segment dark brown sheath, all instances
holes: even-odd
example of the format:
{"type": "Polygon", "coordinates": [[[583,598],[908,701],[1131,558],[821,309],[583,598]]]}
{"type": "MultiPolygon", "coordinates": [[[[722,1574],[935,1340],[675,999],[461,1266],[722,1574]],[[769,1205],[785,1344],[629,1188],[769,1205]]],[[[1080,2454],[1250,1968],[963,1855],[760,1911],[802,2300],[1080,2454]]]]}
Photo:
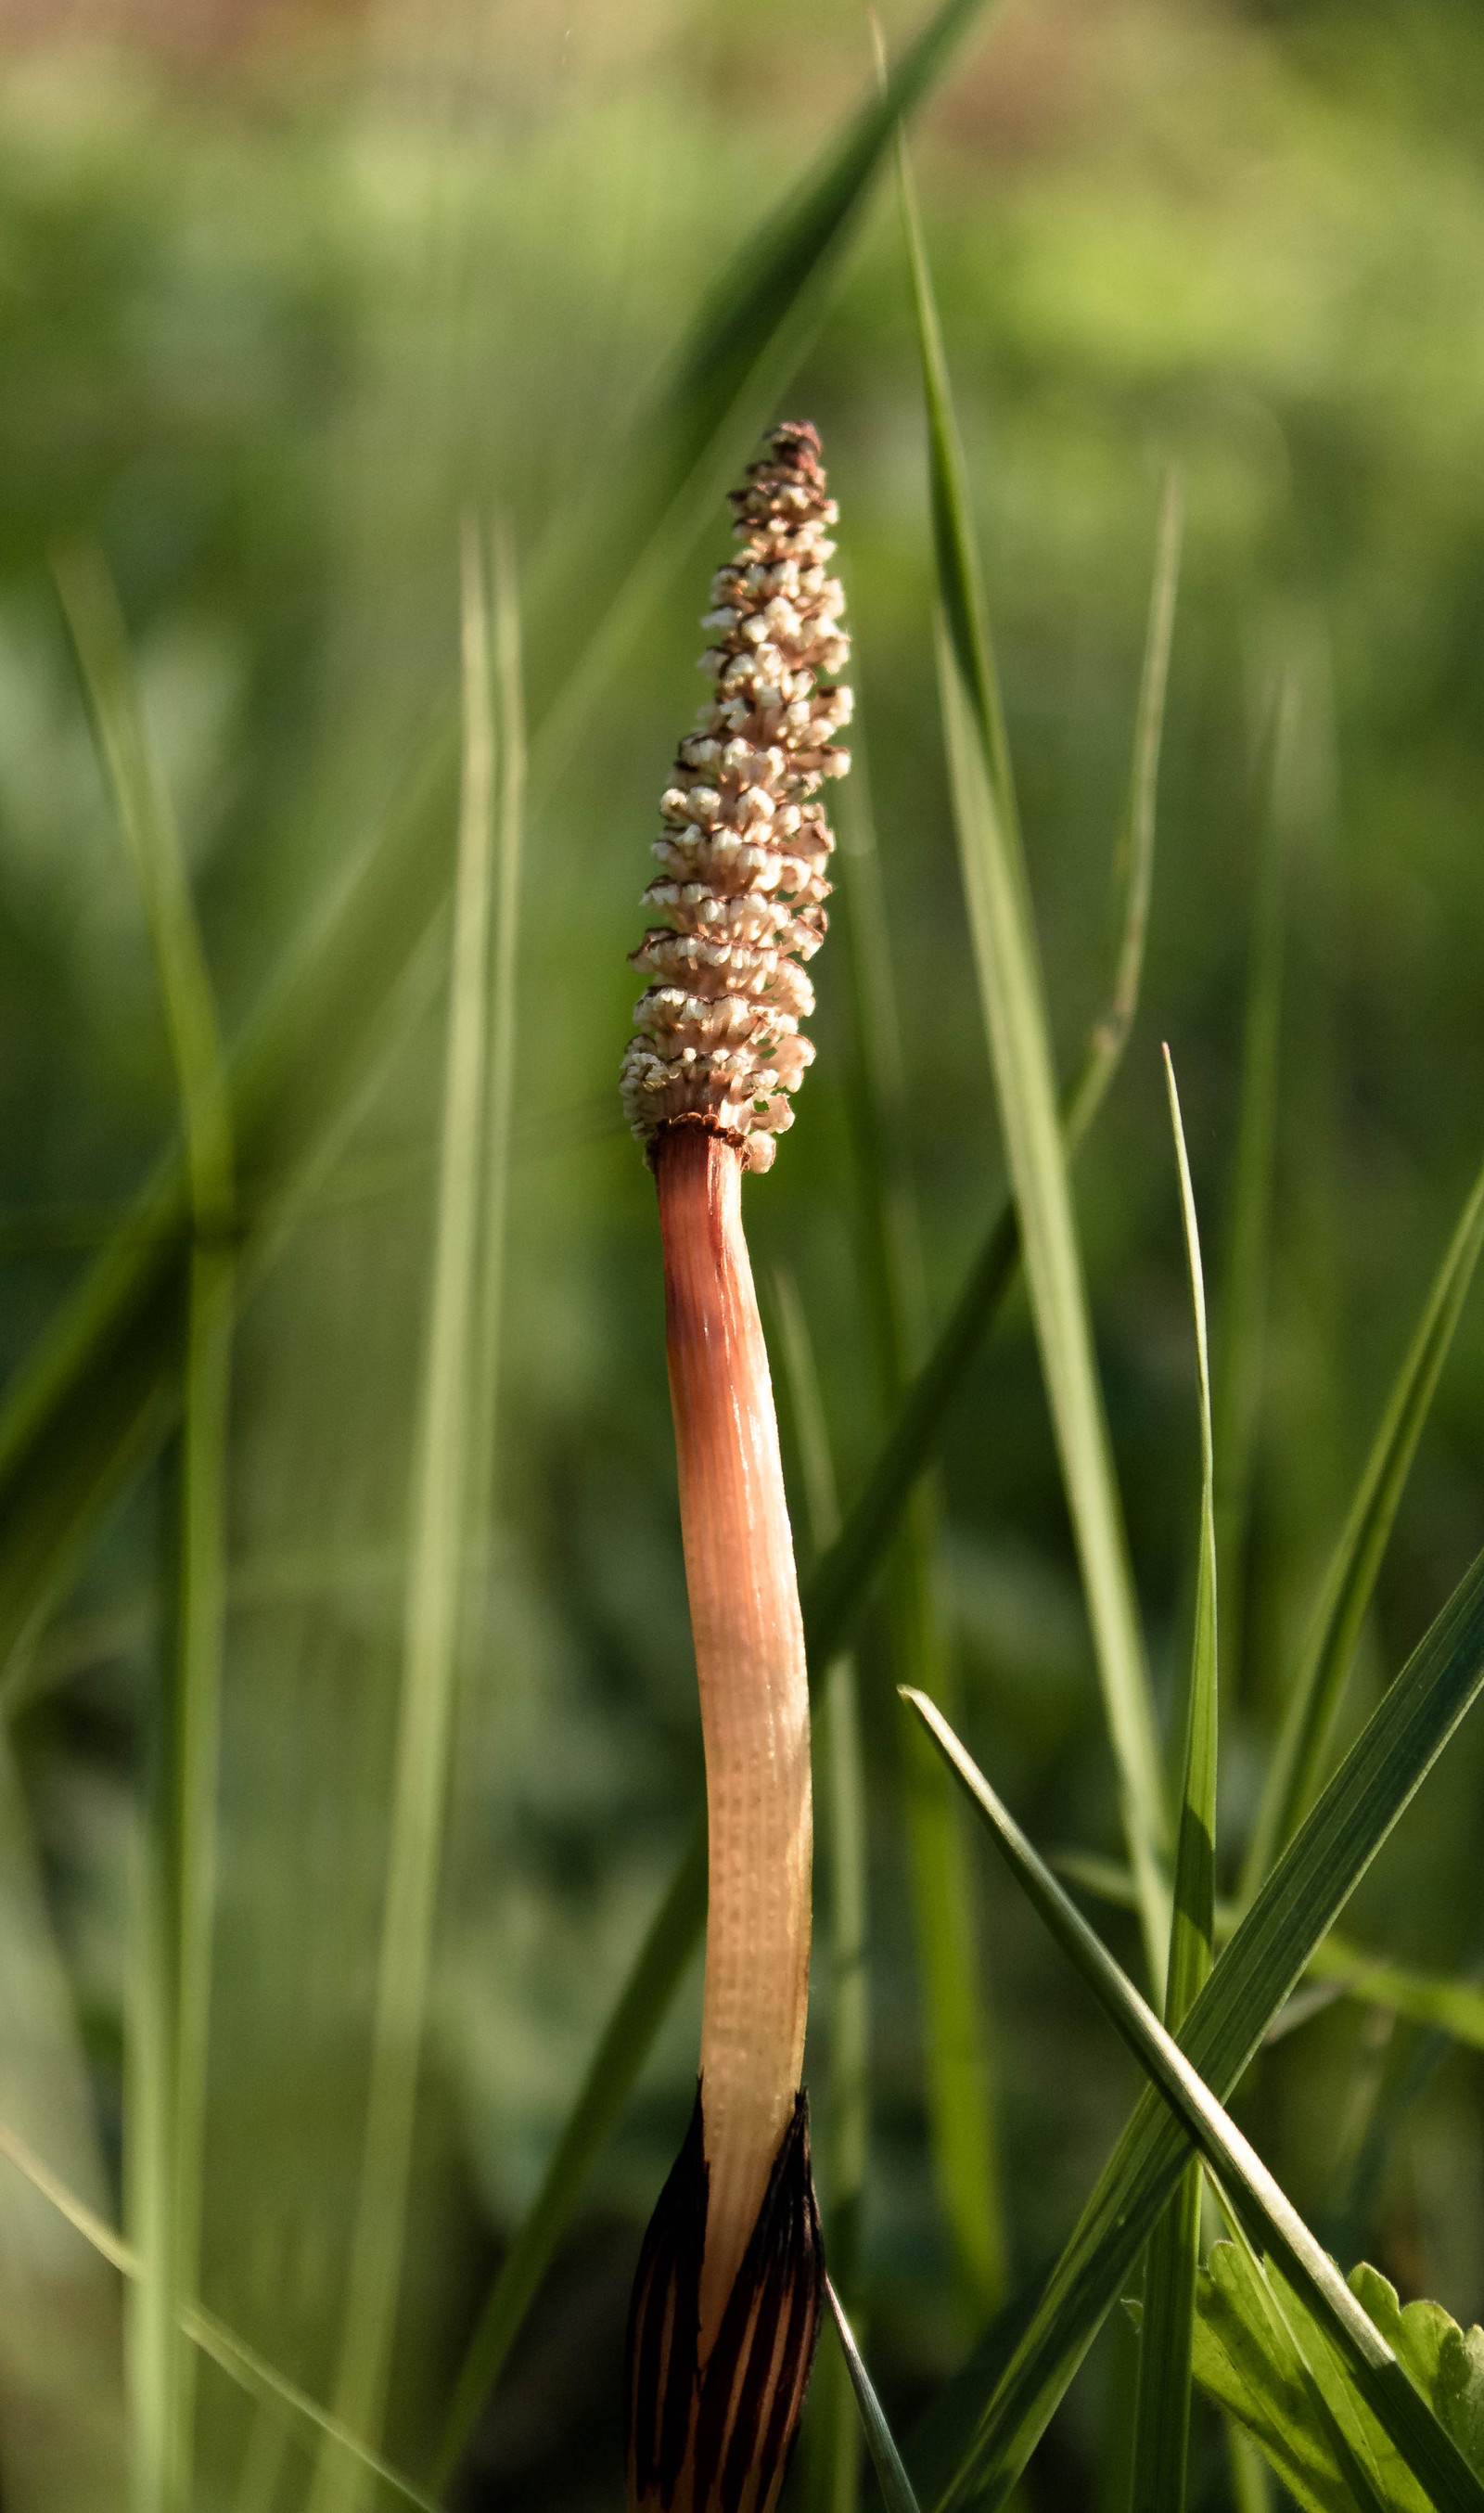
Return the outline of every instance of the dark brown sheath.
{"type": "Polygon", "coordinates": [[[702,2090],[699,2086],[690,2132],[664,2187],[642,2247],[628,2320],[625,2451],[632,2513],[771,2513],[781,2493],[812,2369],[822,2306],[824,2262],[810,2162],[807,2094],[800,2093],[704,2373],[698,2370],[699,2264],[703,2252],[706,2201],[702,2090]]]}

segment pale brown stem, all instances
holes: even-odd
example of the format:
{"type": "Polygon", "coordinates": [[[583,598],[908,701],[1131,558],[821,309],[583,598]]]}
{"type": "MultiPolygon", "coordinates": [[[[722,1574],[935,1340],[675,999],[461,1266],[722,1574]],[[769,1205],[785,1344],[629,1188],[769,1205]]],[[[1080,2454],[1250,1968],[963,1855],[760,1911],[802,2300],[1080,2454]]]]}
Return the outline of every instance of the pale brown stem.
{"type": "Polygon", "coordinates": [[[738,1145],[704,1126],[680,1122],[662,1133],[655,1154],[664,1260],[668,1367],[677,1444],[682,1530],[702,1722],[709,1828],[709,1895],[701,2073],[708,2196],[701,2293],[700,2363],[704,2368],[799,2089],[807,2007],[812,1821],[806,1657],[770,1374],[741,1216],[742,1154],[738,1145]]]}

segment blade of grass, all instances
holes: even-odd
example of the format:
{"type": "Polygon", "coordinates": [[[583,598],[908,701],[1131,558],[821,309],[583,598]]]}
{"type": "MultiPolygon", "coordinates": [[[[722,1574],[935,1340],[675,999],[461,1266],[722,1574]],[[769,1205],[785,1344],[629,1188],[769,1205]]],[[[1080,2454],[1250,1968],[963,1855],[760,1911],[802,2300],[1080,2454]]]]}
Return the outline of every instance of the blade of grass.
{"type": "MultiPolygon", "coordinates": [[[[1197,1218],[1174,1069],[1167,1046],[1163,1053],[1178,1166],[1195,1330],[1201,1454],[1201,1495],[1196,1595],[1164,2023],[1177,2034],[1211,1970],[1214,1936],[1218,1735],[1217,1563],[1211,1391],[1204,1281],[1197,1218]]],[[[1151,2237],[1146,2262],[1135,2425],[1133,2501],[1144,2513],[1183,2513],[1185,2496],[1192,2348],[1200,2232],[1201,2174],[1192,2161],[1151,2237]]]]}
{"type": "MultiPolygon", "coordinates": [[[[349,2431],[214,2315],[193,2304],[181,2308],[180,2327],[185,2335],[247,2392],[312,2430],[314,2438],[327,2437],[400,2500],[421,2508],[421,2513],[442,2513],[437,2503],[349,2431]]],[[[145,2274],[140,2254],[60,2178],[18,2133],[0,2120],[0,2151],[35,2190],[127,2281],[137,2282],[145,2274]]]]}
{"type": "MultiPolygon", "coordinates": [[[[604,629],[622,596],[624,616],[709,519],[738,457],[803,350],[812,283],[824,283],[890,142],[898,114],[910,110],[943,73],[983,0],[943,0],[902,56],[886,96],[867,99],[782,205],[755,228],[704,304],[627,439],[627,455],[605,462],[592,490],[598,538],[572,537],[577,569],[549,551],[541,566],[532,659],[533,714],[551,763],[566,755],[578,696],[596,685],[589,649],[610,660],[622,640],[604,629]]],[[[136,1213],[57,1316],[0,1409],[0,1666],[53,1595],[96,1515],[158,1444],[179,1404],[176,1333],[186,1221],[184,1175],[172,1155],[142,1189],[136,1213]]],[[[384,824],[362,849],[298,940],[232,1057],[232,1118],[241,1176],[292,1175],[310,1154],[364,1070],[372,1041],[437,925],[448,894],[456,728],[451,710],[436,721],[384,824]]]]}
{"type": "Polygon", "coordinates": [[[1252,1895],[1290,1838],[1312,1795],[1405,1484],[1484,1242],[1484,1173],[1481,1169],[1468,1195],[1388,1400],[1316,1607],[1268,1772],[1246,1858],[1241,1889],[1244,1900],[1252,1895]]]}
{"type": "Polygon", "coordinates": [[[1238,1133],[1228,1219],[1215,1407],[1218,1502],[1218,1546],[1223,1579],[1223,1659],[1228,1688],[1237,1683],[1242,1663],[1241,1612],[1251,1476],[1261,1388],[1268,1279],[1278,1103],[1278,1063],[1283,993],[1284,912],[1290,829],[1295,808],[1294,751],[1299,732],[1299,688],[1292,670],[1279,680],[1272,736],[1269,787],[1255,892],[1246,991],[1238,1133]]]}
{"type": "MultiPolygon", "coordinates": [[[[618,1997],[532,2206],[514,2236],[464,2354],[432,2467],[432,2484],[445,2485],[465,2446],[587,2172],[622,2106],[701,1937],[704,1892],[704,1833],[699,1822],[618,1997]]],[[[811,1669],[830,1664],[862,1607],[910,1491],[930,1458],[949,1405],[1014,1279],[1020,1256],[1019,1222],[1012,1203],[998,1214],[931,1351],[907,1390],[837,1536],[802,1583],[801,1602],[811,1669]]],[[[1153,837],[1155,778],[1179,558],[1179,498],[1172,482],[1163,502],[1126,825],[1135,840],[1111,996],[1093,1027],[1079,1072],[1063,1103],[1069,1151],[1081,1140],[1099,1108],[1123,1052],[1137,1000],[1153,837]]]]}
{"type": "Polygon", "coordinates": [[[487,1546],[494,1465],[515,1093],[520,900],[524,833],[526,755],[518,584],[508,525],[501,524],[494,538],[491,575],[494,684],[497,715],[495,752],[499,764],[489,993],[488,1068],[485,1080],[484,1206],[481,1220],[476,1365],[476,1415],[472,1427],[470,1530],[476,1548],[487,1546]]]}
{"type": "MultiPolygon", "coordinates": [[[[1235,1930],[1182,2028],[1181,2048],[1221,2101],[1235,2088],[1266,2031],[1376,1854],[1484,1686],[1484,1560],[1482,1555],[1464,1576],[1394,1682],[1235,1930]]],[[[1150,2089],[1136,2107],[1003,2372],[995,2376],[977,2425],[965,2439],[955,2500],[1003,2501],[1124,2284],[1187,2158],[1186,2143],[1150,2089]]]]}
{"type": "MultiPolygon", "coordinates": [[[[0,2317],[0,2493],[19,2513],[74,2513],[78,2505],[112,2513],[125,2502],[127,2457],[120,2303],[116,2282],[100,2259],[60,2222],[45,2199],[17,2175],[0,2174],[0,2250],[6,2302],[0,2317]]],[[[65,1955],[60,1942],[25,1788],[9,1734],[0,1729],[0,2116],[45,2154],[58,2175],[97,2206],[104,2205],[108,2178],[96,2118],[97,2107],[65,1955]]]]}
{"type": "Polygon", "coordinates": [[[860,2416],[887,2513],[918,2513],[917,2501],[908,2475],[877,2398],[831,2281],[825,2278],[825,2293],[838,2339],[859,2408],[860,2416]]]}
{"type": "Polygon", "coordinates": [[[971,931],[1036,1334],[1077,1546],[1115,1761],[1131,1862],[1141,1886],[1141,1918],[1151,1980],[1162,1984],[1169,1924],[1169,1831],[1151,1698],[1094,1353],[1063,1142],[1043,989],[974,538],[970,503],[931,279],[915,211],[903,144],[899,144],[899,177],[916,309],[927,420],[939,595],[938,651],[949,776],[971,931]]]}
{"type": "MultiPolygon", "coordinates": [[[[822,1677],[822,1714],[816,1731],[815,1761],[823,1782],[817,1793],[824,1811],[825,1872],[828,1879],[828,2034],[822,2165],[826,2241],[835,2278],[850,2310],[858,2312],[862,2215],[869,2137],[868,1896],[865,1786],[856,1666],[848,1653],[833,1659],[822,1677]]],[[[811,1540],[816,1552],[838,1528],[838,1497],[812,1339],[794,1279],[781,1270],[773,1285],[787,1396],[801,1470],[811,1540]]],[[[859,2501],[861,2426],[842,2359],[827,2355],[814,2375],[810,2406],[808,2494],[819,2513],[853,2513],[859,2501]]]]}
{"type": "Polygon", "coordinates": [[[176,1625],[171,1651],[162,1654],[149,1764],[154,1775],[147,1843],[146,1925],[158,1937],[147,1959],[155,1989],[141,2015],[155,2046],[140,2060],[155,2089],[146,2105],[147,2135],[159,2143],[138,2175],[150,2237],[136,2327],[137,2499],[174,2513],[192,2499],[195,2358],[179,2338],[180,2308],[194,2301],[199,2279],[216,1861],[218,1774],[225,1588],[225,1475],[235,1292],[235,1174],[230,1097],[210,978],[175,816],[148,742],[116,599],[100,558],[76,549],[59,560],[56,573],[109,783],[140,891],[171,1043],[185,1149],[191,1232],[187,1276],[176,1625]]]}
{"type": "MultiPolygon", "coordinates": [[[[1438,2028],[1470,2047],[1484,2048],[1484,1988],[1475,1979],[1427,1974],[1368,1950],[1333,1931],[1309,1957],[1305,1974],[1317,1981],[1338,1983],[1343,1994],[1364,2005],[1388,2009],[1412,2021],[1438,2028]]],[[[1049,1862],[1063,1879],[1103,1899],[1130,1910],[1138,1909],[1133,1879],[1125,1866],[1097,1857],[1068,1852],[1049,1862]]],[[[1234,1901],[1218,1901],[1214,1914],[1217,1944],[1228,1941],[1240,1924],[1241,1910],[1234,1901]]]]}
{"type": "Polygon", "coordinates": [[[1075,1153],[1119,1065],[1136,1015],[1141,990],[1152,884],[1157,787],[1179,578],[1183,504],[1180,474],[1171,467],[1161,489],[1146,635],[1135,719],[1130,783],[1114,856],[1115,881],[1122,897],[1118,939],[1109,1004],[1091,1029],[1081,1062],[1062,1099],[1063,1137],[1068,1157],[1075,1153]]]}
{"type": "MultiPolygon", "coordinates": [[[[483,1100],[489,1048],[494,769],[487,594],[475,529],[465,522],[461,567],[464,753],[434,1254],[415,1475],[402,1687],[364,2145],[335,2396],[337,2415],[372,2444],[381,2434],[400,2275],[446,1804],[471,1470],[471,1362],[475,1347],[483,1100]]],[[[360,2497],[353,2476],[326,2446],[309,2498],[311,2513],[339,2513],[360,2497]]]]}
{"type": "MultiPolygon", "coordinates": [[[[1006,2238],[996,2150],[987,2014],[961,1809],[941,1765],[903,1714],[902,1775],[922,2003],[929,2118],[937,2191],[966,2319],[972,2328],[983,2327],[1006,2298],[1006,2238]]],[[[919,1221],[905,1158],[906,1120],[898,1016],[878,856],[859,743],[837,858],[853,1040],[847,1095],[854,1146],[856,1239],[886,1416],[900,1405],[926,1336],[919,1221]]],[[[887,1580],[892,1644],[899,1676],[952,1701],[956,1676],[936,1589],[940,1509],[936,1487],[926,1481],[908,1498],[892,1552],[887,1580]]]]}
{"type": "Polygon", "coordinates": [[[912,1703],[985,1821],[1012,1871],[1165,2101],[1184,2137],[1199,2150],[1314,2316],[1365,2402],[1441,2513],[1484,2513],[1484,2488],[1339,2271],[1176,2040],[1166,2031],[1010,1816],[936,1707],[919,1695],[912,1703]]]}

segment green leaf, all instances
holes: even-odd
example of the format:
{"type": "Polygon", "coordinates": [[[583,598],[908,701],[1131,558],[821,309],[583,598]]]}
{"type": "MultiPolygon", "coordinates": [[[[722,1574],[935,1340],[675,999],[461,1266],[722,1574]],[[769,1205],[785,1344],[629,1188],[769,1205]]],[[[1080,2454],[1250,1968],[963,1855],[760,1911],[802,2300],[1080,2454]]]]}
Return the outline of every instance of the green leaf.
{"type": "Polygon", "coordinates": [[[1215,1407],[1219,1549],[1223,1579],[1227,1681],[1235,1683],[1242,1663],[1239,1623],[1251,1477],[1262,1381],[1270,1256],[1282,1004],[1286,876],[1303,782],[1295,772],[1301,720],[1299,683],[1290,669],[1280,677],[1273,713],[1267,809],[1260,836],[1246,988],[1238,1127],[1227,1221],[1215,1407]]]}
{"type": "MultiPolygon", "coordinates": [[[[1220,2100],[1230,2094],[1273,2019],[1367,1867],[1484,1686],[1484,1560],[1482,1556],[1465,1576],[1385,1695],[1223,1951],[1182,2029],[1179,2046],[1220,2100]]],[[[964,2449],[954,2500],[999,2503],[1010,2490],[1130,2273],[1187,2159],[1187,2142],[1150,2088],[1134,2111],[964,2449]]]]}
{"type": "MultiPolygon", "coordinates": [[[[1365,2402],[1412,2471],[1421,2479],[1441,2513],[1484,2513],[1484,2486],[1403,2369],[1395,2353],[1195,2067],[1146,2005],[1026,1840],[934,1705],[914,1695],[914,1705],[986,1823],[1013,1872],[1170,2108],[1173,2120],[1201,2153],[1277,2260],[1365,2402]]],[[[963,2482],[950,2489],[947,2502],[964,2500],[963,2482]]]]}
{"type": "Polygon", "coordinates": [[[1054,1065],[997,682],[991,654],[965,472],[931,281],[902,149],[899,169],[924,382],[939,598],[939,668],[950,782],[970,924],[1035,1327],[1091,1619],[1151,1976],[1163,1980],[1169,1906],[1162,1871],[1170,1847],[1152,1704],[1095,1361],[1061,1129],[1054,1065]]]}
{"type": "Polygon", "coordinates": [[[918,2513],[917,2500],[901,2454],[873,2388],[831,2282],[825,2278],[826,2296],[855,2393],[886,2513],[918,2513]]]}
{"type": "Polygon", "coordinates": [[[1372,2439],[1404,2478],[1405,2469],[1373,2419],[1369,2438],[1362,2429],[1364,2412],[1297,2297],[1273,2269],[1262,2263],[1235,2217],[1230,2217],[1236,2242],[1214,2246],[1211,2280],[1231,2284],[1231,2273],[1223,2255],[1236,2251],[1246,2282],[1245,2298],[1253,2314],[1258,2360],[1264,2358],[1287,2394],[1285,2420],[1295,2461],[1315,2460],[1339,2488],[1342,2505],[1368,2513],[1387,2513],[1372,2439]]]}
{"type": "Polygon", "coordinates": [[[1312,1794],[1407,1477],[1484,1243],[1484,1174],[1481,1170],[1470,1190],[1390,1394],[1314,1614],[1268,1772],[1244,1868],[1242,1895],[1251,1896],[1293,1832],[1312,1794]]]}
{"type": "MultiPolygon", "coordinates": [[[[1356,2462],[1385,2513],[1428,2513],[1428,2498],[1354,2388],[1330,2381],[1324,2394],[1331,2417],[1339,2426],[1345,2453],[1336,2453],[1333,2431],[1314,2416],[1304,2359],[1322,2348],[1322,2338],[1301,2300],[1236,2244],[1217,2244],[1200,2284],[1196,2372],[1203,2388],[1254,2435],[1281,2479],[1308,2513],[1351,2513],[1356,2462]],[[1282,2309],[1275,2328],[1274,2289],[1282,2309]]],[[[1484,2475],[1484,2334],[1476,2326],[1465,2333],[1435,2303],[1421,2300],[1401,2308],[1394,2288],[1364,2262],[1350,2273],[1349,2284],[1373,2323],[1475,2472],[1484,2475]]]]}
{"type": "MultiPolygon", "coordinates": [[[[1200,1433],[1201,1488],[1196,1594],[1165,2013],[1166,2026],[1177,2032],[1210,1973],[1214,1938],[1218,1732],[1217,1568],[1210,1364],[1200,1239],[1173,1063],[1166,1047],[1164,1059],[1176,1151],[1194,1317],[1200,1433]]],[[[1185,2495],[1192,2339],[1200,2227],[1200,2175],[1192,2162],[1151,2238],[1146,2262],[1135,2425],[1133,2501],[1148,2513],[1182,2513],[1185,2495]]]]}

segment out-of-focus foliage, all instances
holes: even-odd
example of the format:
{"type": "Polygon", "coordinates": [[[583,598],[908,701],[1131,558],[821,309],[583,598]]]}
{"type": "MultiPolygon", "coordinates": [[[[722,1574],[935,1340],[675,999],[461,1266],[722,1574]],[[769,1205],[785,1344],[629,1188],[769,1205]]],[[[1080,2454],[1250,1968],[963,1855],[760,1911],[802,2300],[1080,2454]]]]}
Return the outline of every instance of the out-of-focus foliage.
{"type": "MultiPolygon", "coordinates": [[[[1068,1061],[1105,987],[1108,859],[1127,771],[1159,478],[1174,458],[1187,486],[1153,912],[1142,1019],[1076,1185],[1093,1316],[1157,1690],[1167,1700],[1186,1660],[1199,1456],[1178,1203],[1155,1043],[1169,1038],[1182,1084],[1221,1366],[1223,1234],[1228,1221],[1264,748],[1280,676],[1298,692],[1272,1228],[1219,1878],[1232,1881],[1281,1678],[1484,1134],[1484,36],[1465,5],[1008,0],[924,118],[916,162],[979,522],[1057,1042],[1068,1061]]],[[[0,1365],[19,1362],[173,1125],[174,1082],[139,903],[95,762],[47,556],[94,540],[113,569],[229,1032],[390,797],[457,671],[459,514],[506,512],[527,569],[579,486],[587,485],[721,258],[818,148],[867,76],[862,29],[845,0],[735,11],[714,0],[295,20],[252,48],[188,62],[144,42],[19,40],[0,96],[0,1365]]],[[[614,1084],[658,792],[697,696],[698,618],[714,543],[672,589],[561,755],[537,755],[525,915],[501,1445],[490,1557],[465,1680],[388,2450],[410,2467],[430,2449],[460,2346],[643,1928],[696,1798],[700,1758],[676,1523],[653,1200],[614,1084]]],[[[358,2171],[422,1337],[443,1005],[410,1025],[239,1330],[205,2301],[318,2398],[332,2383],[358,2171]]],[[[932,1304],[941,1312],[1004,1182],[955,859],[932,677],[930,540],[910,296],[889,200],[873,219],[786,407],[821,425],[840,507],[932,1304]]],[[[100,2205],[116,2187],[130,1839],[140,1720],[157,1635],[159,1495],[151,1483],[116,1512],[18,1674],[0,2110],[100,2205]],[[46,2090],[74,2085],[72,2003],[95,2096],[92,2120],[46,2090]]],[[[944,1470],[943,1594],[961,1662],[962,1728],[1042,1847],[1117,1845],[1110,1766],[1032,1338],[1022,1303],[978,1365],[952,1418],[944,1470]]],[[[1263,2057],[1242,2117],[1299,2207],[1465,2324],[1484,2309],[1478,2059],[1335,2005],[1263,2057]]],[[[678,2137],[694,2064],[695,2000],[677,2012],[594,2181],[476,2447],[469,2501],[586,2508],[617,2502],[618,2357],[634,2237],[678,2137]]],[[[964,2339],[926,2141],[886,1633],[862,1632],[861,1682],[871,1778],[872,2141],[863,2222],[862,2313],[888,2411],[900,2418],[956,2360],[964,2339]]],[[[1061,2240],[1125,2110],[1133,2074],[1001,1878],[977,1865],[999,2134],[1018,2277],[1061,2240]]],[[[862,1288],[853,1279],[843,972],[819,961],[821,1054],[776,1173],[747,1193],[760,1274],[786,1262],[812,1326],[844,1498],[877,1420],[862,1288]]],[[[1404,1503],[1347,1718],[1372,1701],[1475,1548],[1484,1505],[1484,1323],[1466,1311],[1404,1503]]],[[[1480,1747],[1466,1733],[1345,1923],[1370,1948],[1462,1972],[1483,1948],[1473,1889],[1480,1747]]],[[[202,2371],[202,2503],[298,2504],[308,2473],[211,2367],[202,2371]]],[[[116,2457],[116,2402],[90,2399],[85,2480],[0,2414],[0,2476],[17,2509],[100,2501],[116,2457]]],[[[1045,2453],[1036,2501],[1092,2502],[1103,2411],[1095,2381],[1073,2392],[1045,2453]]],[[[100,2362],[114,2344],[108,2284],[39,2215],[27,2239],[58,2243],[61,2326],[100,2362]]],[[[37,2334],[4,2320],[0,2410],[37,2334]]]]}

